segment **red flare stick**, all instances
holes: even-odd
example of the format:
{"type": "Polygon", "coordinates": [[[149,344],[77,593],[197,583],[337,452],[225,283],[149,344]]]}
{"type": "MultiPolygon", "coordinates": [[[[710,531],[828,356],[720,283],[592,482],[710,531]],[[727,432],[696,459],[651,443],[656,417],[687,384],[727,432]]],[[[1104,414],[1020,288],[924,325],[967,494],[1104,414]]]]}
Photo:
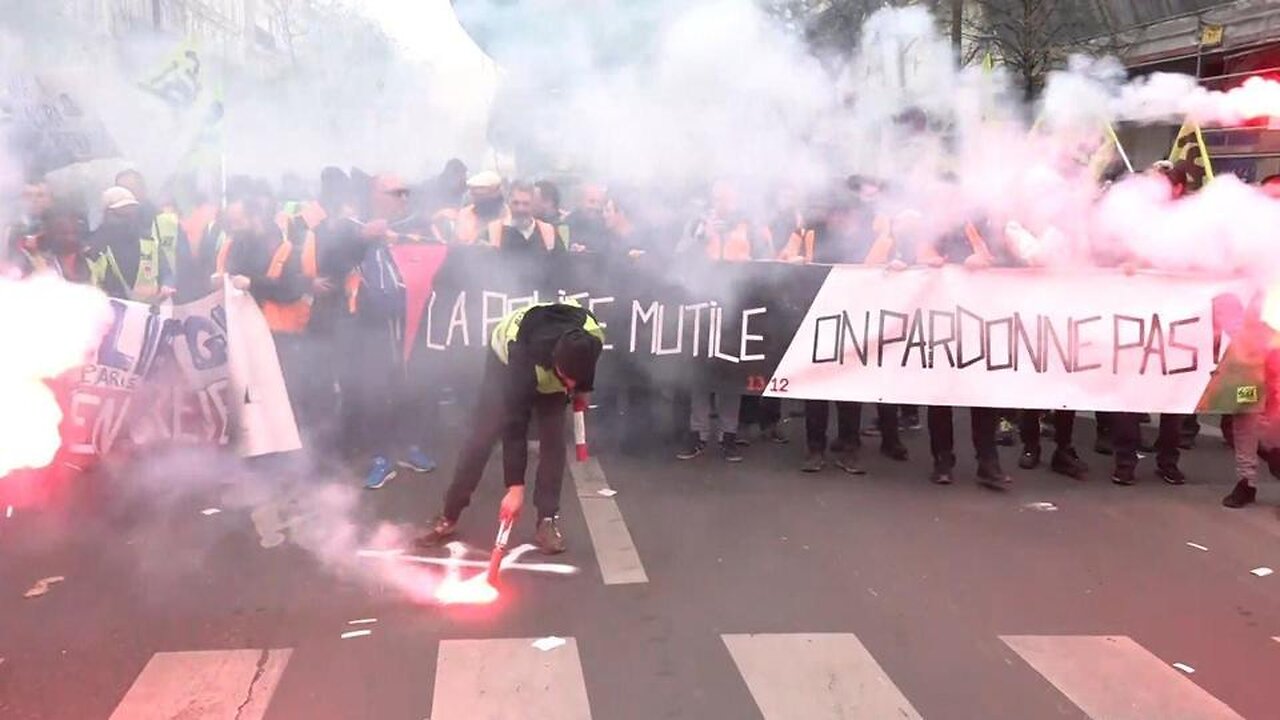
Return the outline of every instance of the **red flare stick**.
{"type": "Polygon", "coordinates": [[[506,553],[510,535],[514,521],[509,519],[501,521],[489,562],[487,573],[487,581],[492,586],[496,586],[501,563],[506,553]]]}

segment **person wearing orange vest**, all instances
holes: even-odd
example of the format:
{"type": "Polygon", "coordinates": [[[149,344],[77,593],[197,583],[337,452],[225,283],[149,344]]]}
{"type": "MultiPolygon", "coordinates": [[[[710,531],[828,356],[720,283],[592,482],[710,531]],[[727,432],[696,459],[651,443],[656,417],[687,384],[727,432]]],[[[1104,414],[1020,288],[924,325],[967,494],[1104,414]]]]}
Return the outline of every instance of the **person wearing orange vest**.
{"type": "Polygon", "coordinates": [[[506,254],[527,257],[565,250],[559,240],[555,227],[534,217],[534,187],[526,183],[518,182],[512,185],[509,195],[508,206],[510,216],[508,221],[492,220],[485,234],[490,245],[506,254]]]}
{"type": "Polygon", "coordinates": [[[452,223],[452,242],[468,245],[484,242],[493,243],[487,234],[495,221],[506,223],[511,218],[502,193],[502,178],[495,171],[482,171],[471,177],[466,183],[472,202],[458,211],[452,223]]]}
{"type": "MultiPolygon", "coordinates": [[[[746,262],[756,257],[772,259],[775,255],[766,234],[761,232],[739,211],[737,190],[728,182],[720,179],[711,188],[711,207],[705,216],[690,223],[677,248],[677,254],[700,255],[711,261],[746,262]]],[[[682,460],[692,459],[704,453],[711,438],[711,417],[714,404],[720,420],[720,442],[722,458],[734,464],[743,460],[738,441],[739,418],[742,396],[738,393],[716,393],[698,382],[691,389],[691,408],[689,442],[676,456],[682,460]]]]}
{"type": "Polygon", "coordinates": [[[315,353],[308,343],[308,327],[315,294],[328,289],[317,271],[317,247],[314,233],[301,221],[291,223],[286,233],[279,230],[269,198],[256,196],[241,202],[246,214],[246,227],[234,233],[225,256],[225,272],[231,273],[233,285],[250,293],[260,306],[273,337],[295,417],[308,445],[307,438],[325,418],[316,416],[313,366],[332,361],[315,353]]]}

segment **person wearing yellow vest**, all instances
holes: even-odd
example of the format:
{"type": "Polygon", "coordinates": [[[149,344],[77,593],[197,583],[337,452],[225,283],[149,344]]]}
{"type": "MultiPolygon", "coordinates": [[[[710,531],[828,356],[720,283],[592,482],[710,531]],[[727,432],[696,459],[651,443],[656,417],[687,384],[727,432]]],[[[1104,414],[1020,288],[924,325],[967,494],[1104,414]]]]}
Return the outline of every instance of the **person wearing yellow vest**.
{"type": "Polygon", "coordinates": [[[101,288],[112,297],[150,303],[163,302],[174,295],[174,284],[171,266],[163,260],[160,244],[140,225],[140,206],[133,193],[124,187],[112,186],[102,194],[103,219],[101,225],[91,234],[89,263],[94,276],[101,279],[101,288]]]}
{"type": "MultiPolygon", "coordinates": [[[[179,215],[169,207],[160,208],[151,202],[145,180],[137,169],[127,169],[117,174],[115,184],[130,191],[138,202],[139,225],[144,235],[154,242],[159,251],[161,262],[166,265],[169,277],[177,278],[179,248],[186,245],[186,240],[179,215]]],[[[181,253],[186,254],[187,248],[183,247],[181,253]]]]}
{"type": "Polygon", "coordinates": [[[471,427],[459,456],[453,481],[446,492],[443,512],[435,518],[429,531],[415,542],[420,546],[436,546],[455,535],[457,522],[477,486],[494,445],[502,439],[504,479],[507,491],[501,503],[500,517],[513,521],[522,509],[528,456],[527,433],[531,418],[536,415],[540,445],[534,497],[537,519],[534,544],[542,553],[555,554],[566,550],[558,519],[561,487],[566,465],[565,415],[569,395],[593,391],[597,362],[603,349],[604,331],[594,316],[575,302],[533,304],[509,314],[494,328],[471,427]]]}

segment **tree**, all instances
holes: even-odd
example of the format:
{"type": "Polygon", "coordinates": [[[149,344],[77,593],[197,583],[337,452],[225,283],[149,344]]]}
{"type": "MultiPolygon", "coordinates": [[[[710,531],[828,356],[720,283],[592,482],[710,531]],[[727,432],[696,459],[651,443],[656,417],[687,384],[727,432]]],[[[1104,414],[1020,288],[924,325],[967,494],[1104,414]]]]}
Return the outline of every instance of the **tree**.
{"type": "Polygon", "coordinates": [[[1120,51],[1120,41],[1109,20],[1094,13],[1092,4],[1073,0],[969,0],[970,9],[965,18],[964,38],[969,41],[968,57],[962,58],[962,62],[970,62],[978,55],[989,53],[1017,78],[1027,100],[1033,99],[1041,90],[1049,72],[1064,63],[1068,56],[1074,53],[1106,54],[1120,51]]]}
{"type": "MultiPolygon", "coordinates": [[[[889,6],[924,5],[930,8],[936,18],[946,21],[952,21],[963,8],[963,0],[766,0],[767,9],[803,36],[815,53],[822,57],[847,56],[858,46],[862,27],[867,18],[878,9],[889,6]]],[[[951,35],[958,52],[960,38],[958,22],[948,22],[952,29],[951,35]]]]}

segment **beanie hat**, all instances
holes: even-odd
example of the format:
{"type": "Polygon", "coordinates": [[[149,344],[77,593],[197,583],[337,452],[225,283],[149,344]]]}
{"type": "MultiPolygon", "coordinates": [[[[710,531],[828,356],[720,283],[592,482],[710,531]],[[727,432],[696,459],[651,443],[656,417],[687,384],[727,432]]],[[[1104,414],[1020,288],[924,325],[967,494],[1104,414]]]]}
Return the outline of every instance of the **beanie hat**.
{"type": "Polygon", "coordinates": [[[586,392],[593,390],[596,365],[602,350],[602,343],[599,339],[582,329],[573,329],[561,336],[553,348],[552,359],[555,366],[560,372],[575,382],[575,390],[586,392]]]}

